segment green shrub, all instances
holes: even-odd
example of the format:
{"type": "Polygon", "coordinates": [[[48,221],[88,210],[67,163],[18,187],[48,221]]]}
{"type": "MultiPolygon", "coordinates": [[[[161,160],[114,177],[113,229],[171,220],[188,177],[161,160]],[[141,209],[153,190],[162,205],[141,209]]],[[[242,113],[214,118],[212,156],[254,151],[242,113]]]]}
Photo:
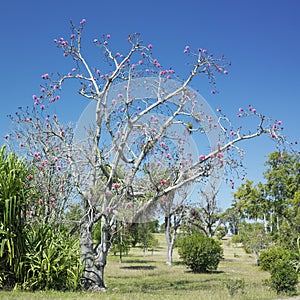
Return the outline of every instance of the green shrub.
{"type": "Polygon", "coordinates": [[[270,270],[273,263],[280,259],[283,259],[290,260],[292,255],[291,251],[287,250],[277,246],[278,247],[272,247],[262,251],[259,256],[259,264],[263,270],[268,271],[270,270]]]}
{"type": "Polygon", "coordinates": [[[183,238],[180,243],[178,251],[181,258],[186,266],[190,268],[194,272],[206,272],[216,270],[221,259],[223,255],[223,250],[219,242],[211,238],[205,236],[199,233],[183,238]]]}
{"type": "Polygon", "coordinates": [[[271,276],[269,280],[268,281],[268,285],[278,293],[276,294],[285,293],[293,293],[296,291],[296,287],[298,283],[298,275],[296,271],[291,264],[289,260],[285,259],[279,259],[274,262],[271,266],[270,272],[271,276]]]}
{"type": "Polygon", "coordinates": [[[22,279],[23,275],[21,266],[26,250],[25,242],[26,238],[26,231],[25,226],[29,199],[34,198],[34,189],[30,187],[30,179],[32,175],[25,162],[12,152],[7,152],[5,146],[1,146],[0,149],[0,287],[11,288],[22,279]]]}
{"type": "Polygon", "coordinates": [[[243,279],[230,279],[225,282],[225,285],[228,291],[230,296],[232,297],[239,292],[242,293],[246,292],[245,291],[245,280],[243,279]]]}
{"type": "Polygon", "coordinates": [[[81,267],[79,241],[69,236],[67,231],[48,224],[39,224],[39,226],[31,226],[28,232],[27,243],[28,251],[24,263],[24,267],[27,271],[22,284],[21,288],[35,291],[36,290],[75,290],[79,288],[82,268],[81,267]]]}

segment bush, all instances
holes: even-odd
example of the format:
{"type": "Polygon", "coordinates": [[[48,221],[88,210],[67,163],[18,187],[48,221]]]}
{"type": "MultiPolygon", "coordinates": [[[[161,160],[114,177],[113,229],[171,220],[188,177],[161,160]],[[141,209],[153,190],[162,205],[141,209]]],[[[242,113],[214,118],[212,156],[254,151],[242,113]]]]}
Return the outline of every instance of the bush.
{"type": "Polygon", "coordinates": [[[284,249],[281,247],[272,247],[262,251],[259,256],[259,264],[263,270],[268,271],[270,270],[273,263],[280,259],[284,259],[289,260],[291,259],[292,253],[288,250],[284,249]]]}
{"type": "Polygon", "coordinates": [[[28,251],[24,260],[24,269],[26,269],[26,275],[21,286],[21,288],[34,291],[37,290],[77,290],[80,286],[80,281],[82,269],[81,265],[79,241],[70,236],[68,232],[62,228],[58,228],[49,224],[41,224],[38,226],[30,226],[27,237],[27,247],[28,251]]]}
{"type": "Polygon", "coordinates": [[[278,293],[276,294],[285,293],[292,293],[296,291],[296,287],[298,283],[298,275],[296,271],[291,264],[289,260],[285,259],[279,259],[272,264],[270,272],[271,276],[268,282],[268,285],[278,293]]]}
{"type": "Polygon", "coordinates": [[[202,234],[193,234],[195,235],[188,236],[182,239],[179,246],[178,252],[184,263],[188,267],[194,272],[206,272],[216,270],[221,259],[223,255],[223,250],[219,242],[218,242],[212,238],[207,237],[202,234]]]}

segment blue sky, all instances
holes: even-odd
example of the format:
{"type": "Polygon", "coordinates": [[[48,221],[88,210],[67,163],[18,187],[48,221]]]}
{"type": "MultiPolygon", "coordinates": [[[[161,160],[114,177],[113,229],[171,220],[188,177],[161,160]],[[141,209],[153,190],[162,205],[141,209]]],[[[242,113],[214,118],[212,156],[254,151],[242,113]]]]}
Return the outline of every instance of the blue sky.
{"type": "MultiPolygon", "coordinates": [[[[90,0],[78,2],[74,1],[4,0],[1,4],[1,24],[0,29],[1,43],[0,54],[1,78],[0,139],[8,132],[9,121],[5,115],[15,112],[18,106],[32,105],[32,94],[38,92],[42,73],[63,72],[70,70],[70,65],[53,43],[53,38],[68,37],[70,33],[69,26],[70,19],[77,23],[83,18],[87,19],[84,40],[86,51],[95,51],[92,40],[110,32],[115,48],[126,49],[128,33],[140,32],[145,43],[152,43],[154,56],[167,68],[173,67],[179,75],[184,75],[188,69],[183,51],[185,45],[195,48],[201,47],[218,54],[224,53],[232,63],[228,76],[219,78],[217,87],[220,93],[216,95],[210,95],[211,87],[203,81],[192,87],[198,90],[214,109],[220,107],[229,115],[235,117],[239,106],[247,107],[250,103],[259,111],[282,121],[287,135],[291,141],[299,140],[300,60],[300,2],[296,0],[254,0],[250,1],[226,0],[217,0],[211,1],[193,0],[111,1],[90,0]]],[[[245,145],[246,154],[245,163],[248,169],[248,178],[260,181],[266,155],[275,149],[267,138],[261,138],[245,145]]],[[[66,121],[70,120],[76,122],[86,104],[84,101],[73,101],[72,94],[65,93],[61,100],[61,114],[66,121]]],[[[220,197],[221,203],[227,207],[230,202],[230,191],[226,191],[220,197]]]]}

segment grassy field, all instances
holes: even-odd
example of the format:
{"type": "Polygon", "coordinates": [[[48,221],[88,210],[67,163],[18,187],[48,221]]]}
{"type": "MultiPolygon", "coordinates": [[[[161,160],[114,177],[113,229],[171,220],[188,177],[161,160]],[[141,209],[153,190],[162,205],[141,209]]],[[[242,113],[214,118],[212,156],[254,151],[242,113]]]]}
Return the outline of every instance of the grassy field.
{"type": "Polygon", "coordinates": [[[167,266],[165,263],[165,249],[164,236],[158,234],[159,246],[153,253],[149,252],[144,255],[141,249],[131,249],[129,256],[123,258],[123,262],[120,263],[118,257],[110,256],[106,271],[106,282],[109,290],[105,293],[61,293],[53,291],[31,293],[27,292],[19,292],[15,291],[11,292],[0,291],[0,299],[7,300],[20,299],[25,300],[68,299],[72,300],[121,299],[127,300],[142,299],[151,299],[171,300],[182,299],[186,300],[191,299],[196,300],[206,299],[223,300],[228,299],[251,300],[258,299],[262,300],[273,299],[284,299],[289,297],[279,296],[264,285],[264,280],[268,278],[269,274],[260,270],[255,264],[253,256],[246,254],[242,248],[230,242],[230,239],[223,240],[224,252],[224,259],[220,264],[217,272],[210,274],[194,274],[181,264],[176,249],[174,255],[174,266],[167,266]],[[245,283],[245,290],[239,289],[233,297],[226,286],[230,280],[243,279],[245,283]]]}

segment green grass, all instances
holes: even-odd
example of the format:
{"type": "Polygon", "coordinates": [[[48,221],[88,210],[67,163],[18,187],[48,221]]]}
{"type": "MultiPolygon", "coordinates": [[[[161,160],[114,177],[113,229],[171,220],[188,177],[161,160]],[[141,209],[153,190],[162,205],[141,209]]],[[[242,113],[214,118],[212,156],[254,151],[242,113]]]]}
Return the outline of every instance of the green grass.
{"type": "Polygon", "coordinates": [[[104,299],[126,299],[130,300],[139,299],[157,299],[168,300],[179,299],[208,300],[212,299],[217,300],[236,299],[240,300],[269,299],[278,299],[278,296],[264,285],[264,280],[269,277],[269,273],[261,271],[255,264],[255,260],[253,256],[245,253],[242,248],[235,244],[231,243],[229,239],[223,241],[224,249],[224,259],[220,264],[217,272],[209,274],[195,274],[191,272],[181,263],[176,250],[174,254],[174,263],[172,267],[165,264],[165,244],[163,235],[157,235],[159,242],[159,247],[153,253],[149,252],[144,256],[143,251],[138,248],[131,250],[128,256],[124,257],[121,264],[117,256],[110,256],[106,271],[106,281],[108,288],[107,293],[61,293],[53,291],[39,292],[34,293],[14,291],[10,292],[0,291],[0,299],[7,300],[17,299],[32,300],[60,299],[64,300],[69,299],[75,300],[104,299]],[[225,284],[230,279],[243,279],[245,283],[244,291],[238,290],[234,297],[230,296],[225,284]]]}

